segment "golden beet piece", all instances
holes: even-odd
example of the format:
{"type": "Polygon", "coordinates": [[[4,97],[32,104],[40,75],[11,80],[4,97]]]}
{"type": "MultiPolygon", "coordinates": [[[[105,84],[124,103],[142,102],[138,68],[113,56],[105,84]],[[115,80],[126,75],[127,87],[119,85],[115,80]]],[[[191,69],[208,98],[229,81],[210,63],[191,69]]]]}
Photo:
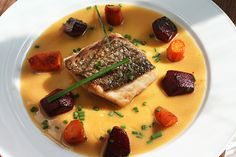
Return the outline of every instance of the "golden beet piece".
{"type": "Polygon", "coordinates": [[[154,113],[156,121],[161,124],[161,125],[165,127],[169,127],[175,124],[178,120],[176,116],[172,113],[160,106],[156,108],[154,113]]]}
{"type": "Polygon", "coordinates": [[[51,51],[47,52],[44,52],[38,53],[28,59],[28,61],[32,69],[38,72],[48,72],[55,71],[60,69],[62,65],[62,57],[60,52],[58,51],[51,51]]]}
{"type": "Polygon", "coordinates": [[[76,145],[82,143],[86,141],[86,137],[83,125],[80,121],[81,120],[74,120],[70,122],[65,129],[63,133],[64,140],[69,144],[72,145],[76,145]]]}

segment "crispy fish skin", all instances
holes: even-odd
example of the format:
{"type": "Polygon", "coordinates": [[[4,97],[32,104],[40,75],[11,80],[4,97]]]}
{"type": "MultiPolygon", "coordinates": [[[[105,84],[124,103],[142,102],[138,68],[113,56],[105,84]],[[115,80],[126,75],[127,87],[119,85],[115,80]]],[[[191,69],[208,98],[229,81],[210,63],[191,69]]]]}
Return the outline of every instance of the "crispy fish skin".
{"type": "Polygon", "coordinates": [[[128,57],[130,59],[130,63],[121,66],[109,73],[101,77],[94,80],[90,83],[84,86],[89,91],[93,93],[109,100],[114,103],[118,104],[120,106],[124,106],[132,101],[133,98],[142,91],[150,84],[155,80],[157,76],[155,71],[155,67],[147,60],[145,55],[136,47],[130,42],[119,34],[111,34],[109,37],[111,48],[105,39],[103,39],[82,49],[80,53],[71,56],[65,59],[65,66],[75,78],[78,81],[82,79],[90,76],[98,72],[100,69],[105,68],[123,59],[128,57]]]}

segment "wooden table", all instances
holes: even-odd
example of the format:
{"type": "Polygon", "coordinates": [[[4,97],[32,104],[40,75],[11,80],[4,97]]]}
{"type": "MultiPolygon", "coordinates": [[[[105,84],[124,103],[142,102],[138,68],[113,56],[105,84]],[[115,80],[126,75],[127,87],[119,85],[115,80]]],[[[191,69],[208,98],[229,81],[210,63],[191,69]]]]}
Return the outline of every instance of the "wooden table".
{"type": "MultiPolygon", "coordinates": [[[[223,11],[224,9],[224,11],[231,19],[234,23],[236,26],[236,0],[212,0],[219,6],[220,6],[223,11]]],[[[16,0],[0,0],[0,16],[6,9],[7,11],[7,8],[13,4],[16,0]]],[[[219,157],[224,157],[224,152],[223,154],[219,157]]],[[[0,156],[1,157],[1,154],[0,156]]]]}

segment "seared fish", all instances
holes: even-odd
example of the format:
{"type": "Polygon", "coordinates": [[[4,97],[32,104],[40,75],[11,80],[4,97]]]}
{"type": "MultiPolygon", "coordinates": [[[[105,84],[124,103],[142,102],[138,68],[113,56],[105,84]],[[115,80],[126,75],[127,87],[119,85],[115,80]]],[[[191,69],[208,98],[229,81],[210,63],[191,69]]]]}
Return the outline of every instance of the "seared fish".
{"type": "Polygon", "coordinates": [[[65,67],[67,68],[77,81],[83,79],[92,75],[96,73],[103,68],[105,68],[128,57],[130,59],[130,63],[121,66],[107,74],[103,76],[92,81],[83,87],[87,89],[87,90],[108,100],[120,106],[124,106],[130,103],[134,97],[144,90],[147,86],[153,82],[157,77],[154,66],[149,62],[144,54],[134,45],[129,41],[121,36],[122,35],[116,33],[109,35],[109,44],[107,39],[103,39],[88,46],[82,49],[79,54],[75,54],[65,59],[65,67]]]}

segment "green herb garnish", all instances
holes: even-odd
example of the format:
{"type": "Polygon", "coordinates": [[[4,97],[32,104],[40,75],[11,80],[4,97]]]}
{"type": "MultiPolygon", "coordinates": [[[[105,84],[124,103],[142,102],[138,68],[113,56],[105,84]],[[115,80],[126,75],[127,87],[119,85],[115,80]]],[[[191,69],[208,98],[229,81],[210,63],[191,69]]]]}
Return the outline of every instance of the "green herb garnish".
{"type": "Polygon", "coordinates": [[[161,110],[161,107],[157,107],[156,110],[158,112],[162,111],[161,110]]]}
{"type": "Polygon", "coordinates": [[[107,114],[111,117],[114,115],[114,112],[112,111],[107,114]]]}
{"type": "Polygon", "coordinates": [[[147,130],[149,127],[149,125],[142,125],[141,128],[143,130],[147,130]]]}
{"type": "Polygon", "coordinates": [[[95,106],[93,108],[94,111],[99,111],[101,109],[99,107],[95,106]]]}
{"type": "Polygon", "coordinates": [[[101,61],[97,61],[95,64],[95,68],[97,69],[101,69],[101,61]]]}
{"type": "Polygon", "coordinates": [[[126,129],[126,126],[124,125],[119,126],[123,129],[126,129]]]}
{"type": "Polygon", "coordinates": [[[152,144],[153,141],[151,140],[149,140],[145,143],[150,144],[152,144]]]}
{"type": "Polygon", "coordinates": [[[132,134],[136,136],[136,138],[143,138],[144,136],[141,132],[137,131],[132,131],[132,134]]]}
{"type": "Polygon", "coordinates": [[[128,34],[125,34],[124,37],[125,38],[131,41],[132,40],[132,36],[128,34]]]}
{"type": "Polygon", "coordinates": [[[121,2],[119,5],[118,3],[119,7],[123,7],[122,6],[121,2]]]}
{"type": "Polygon", "coordinates": [[[147,105],[147,102],[143,102],[142,105],[145,106],[147,105]]]}
{"type": "Polygon", "coordinates": [[[61,128],[59,126],[55,126],[55,129],[59,130],[61,128]]]}
{"type": "Polygon", "coordinates": [[[139,111],[138,107],[134,107],[132,110],[137,113],[138,111],[139,113],[139,111]]]}
{"type": "Polygon", "coordinates": [[[103,31],[108,44],[109,44],[109,47],[111,47],[110,40],[109,42],[108,34],[107,34],[105,26],[102,20],[101,16],[97,7],[97,5],[95,5],[95,9],[97,13],[99,21],[103,31]]]}
{"type": "Polygon", "coordinates": [[[87,9],[85,10],[89,10],[93,7],[89,6],[85,8],[87,9]]]}
{"type": "Polygon", "coordinates": [[[68,120],[63,120],[64,125],[65,124],[68,124],[68,120]]]}
{"type": "Polygon", "coordinates": [[[110,134],[112,130],[110,128],[109,130],[108,128],[107,133],[110,134]]]}
{"type": "Polygon", "coordinates": [[[102,136],[100,136],[99,138],[99,142],[100,140],[102,142],[105,138],[102,136]]]}
{"type": "Polygon", "coordinates": [[[150,139],[153,140],[154,140],[162,136],[162,132],[160,131],[157,132],[152,135],[151,135],[150,139]]]}
{"type": "Polygon", "coordinates": [[[94,26],[90,26],[89,28],[88,26],[88,30],[92,31],[93,30],[96,28],[94,26]]]}
{"type": "Polygon", "coordinates": [[[74,119],[78,119],[79,117],[79,113],[80,112],[77,111],[73,112],[73,117],[74,119]]]}
{"type": "Polygon", "coordinates": [[[112,32],[114,28],[111,26],[109,26],[108,29],[109,32],[112,32]]]}
{"type": "Polygon", "coordinates": [[[118,116],[122,118],[123,117],[125,116],[123,115],[119,112],[118,111],[114,111],[114,113],[118,116]]]}
{"type": "Polygon", "coordinates": [[[39,45],[35,45],[34,48],[40,48],[40,46],[39,45]]]}
{"type": "Polygon", "coordinates": [[[147,43],[144,41],[142,41],[138,39],[134,38],[132,41],[133,44],[137,46],[140,45],[145,45],[147,43]]]}
{"type": "Polygon", "coordinates": [[[38,107],[33,106],[30,110],[33,114],[34,113],[38,111],[39,110],[38,107]]]}
{"type": "Polygon", "coordinates": [[[123,60],[116,63],[108,67],[103,69],[89,77],[86,78],[67,88],[59,92],[54,95],[50,96],[47,100],[49,104],[50,103],[59,98],[63,96],[69,92],[77,88],[82,85],[87,83],[105,74],[122,65],[125,64],[129,63],[129,59],[127,58],[123,59],[123,60]]]}
{"type": "Polygon", "coordinates": [[[155,62],[159,62],[160,60],[161,55],[158,51],[158,53],[151,58],[153,58],[155,62]]]}
{"type": "Polygon", "coordinates": [[[43,120],[45,121],[41,122],[42,129],[44,129],[44,130],[49,128],[48,120],[43,120]]]}
{"type": "Polygon", "coordinates": [[[150,37],[151,39],[156,37],[155,36],[153,33],[150,33],[149,35],[149,39],[150,37]]]}

